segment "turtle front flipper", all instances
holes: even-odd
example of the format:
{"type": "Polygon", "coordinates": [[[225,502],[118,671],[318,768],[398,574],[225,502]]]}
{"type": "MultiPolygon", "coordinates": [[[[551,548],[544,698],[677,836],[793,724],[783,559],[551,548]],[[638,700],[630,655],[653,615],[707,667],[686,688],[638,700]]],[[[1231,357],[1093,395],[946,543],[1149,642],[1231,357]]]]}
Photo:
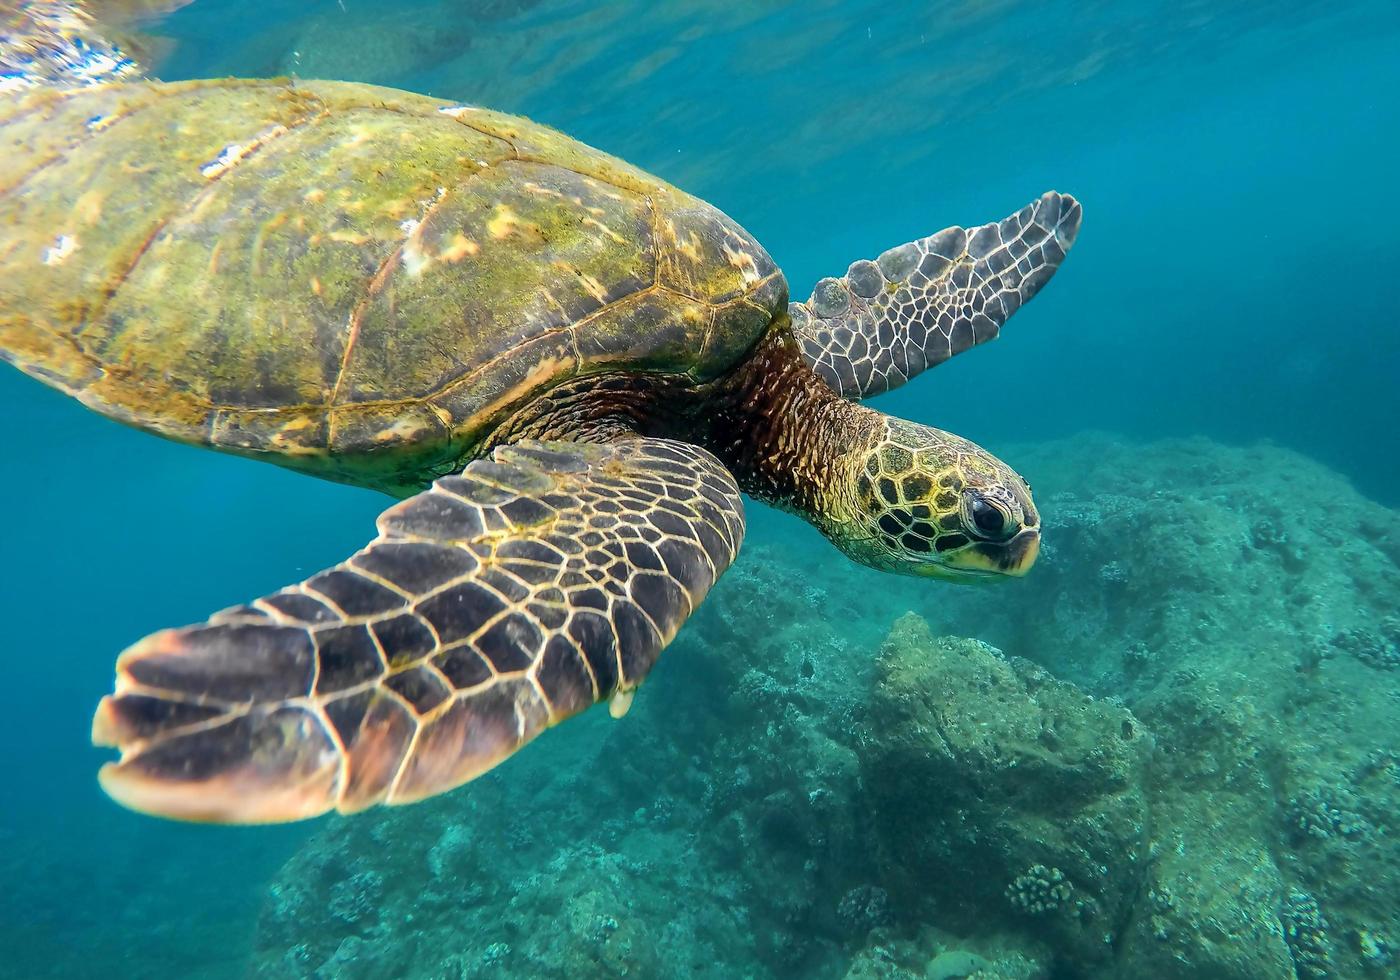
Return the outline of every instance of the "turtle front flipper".
{"type": "Polygon", "coordinates": [[[877,259],[853,262],[844,277],[820,280],[808,301],[790,306],[794,333],[808,364],[834,388],[849,398],[865,398],[899,387],[919,373],[975,345],[996,337],[1003,323],[1052,278],[1078,234],[1083,210],[1074,197],[1051,191],[1002,221],[968,229],[956,226],[888,250],[877,259]]]}
{"type": "Polygon", "coordinates": [[[488,770],[548,727],[600,700],[613,698],[620,710],[680,626],[736,555],[745,528],[741,500],[731,474],[709,452],[679,441],[635,438],[604,445],[529,443],[503,448],[382,514],[377,539],[346,562],[272,595],[216,615],[204,624],[155,634],[126,651],[118,661],[116,691],[101,702],[94,721],[94,742],[120,748],[121,759],[102,768],[101,784],[114,799],[136,810],[182,819],[234,823],[272,822],[418,800],[450,789],[488,770]]]}

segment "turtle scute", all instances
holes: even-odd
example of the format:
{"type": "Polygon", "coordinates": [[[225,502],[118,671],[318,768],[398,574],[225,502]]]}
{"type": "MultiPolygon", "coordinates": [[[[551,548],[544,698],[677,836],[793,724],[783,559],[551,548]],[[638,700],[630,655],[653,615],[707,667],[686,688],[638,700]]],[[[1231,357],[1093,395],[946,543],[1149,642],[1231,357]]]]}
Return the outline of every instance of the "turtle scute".
{"type": "Polygon", "coordinates": [[[266,459],[333,479],[406,495],[475,452],[499,424],[549,388],[582,375],[625,372],[686,373],[704,381],[732,369],[786,304],[786,283],[760,245],[720,211],[591,147],[526,120],[362,84],[223,80],[105,86],[56,98],[31,94],[19,119],[0,118],[7,140],[24,152],[0,157],[0,223],[13,229],[17,247],[0,251],[0,276],[15,288],[0,291],[0,358],[114,418],[176,439],[266,459]]]}

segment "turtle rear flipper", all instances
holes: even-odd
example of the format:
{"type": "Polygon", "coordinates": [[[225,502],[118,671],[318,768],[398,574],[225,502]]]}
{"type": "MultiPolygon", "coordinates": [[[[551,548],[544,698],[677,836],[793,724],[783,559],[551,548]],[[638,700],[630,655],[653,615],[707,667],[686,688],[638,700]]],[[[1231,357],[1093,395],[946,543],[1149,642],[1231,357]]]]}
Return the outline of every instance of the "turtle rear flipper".
{"type": "Polygon", "coordinates": [[[877,260],[853,262],[845,277],[820,280],[808,302],[791,304],[793,331],[809,364],[833,388],[850,398],[865,398],[899,387],[916,375],[973,346],[996,337],[1007,319],[1051,279],[1073,244],[1081,223],[1082,208],[1073,196],[1051,191],[1003,220],[975,228],[952,227],[886,251],[877,260]]]}
{"type": "Polygon", "coordinates": [[[599,700],[614,698],[620,708],[736,553],[743,534],[742,503],[732,477],[716,459],[693,445],[662,439],[630,439],[604,446],[536,442],[503,448],[384,513],[376,540],[344,563],[278,593],[217,615],[204,624],[155,634],[121,655],[115,693],[102,701],[94,721],[94,742],[120,748],[121,760],[103,767],[101,785],[118,801],[137,810],[181,819],[236,823],[273,822],[416,800],[451,789],[494,766],[540,732],[599,700]]]}

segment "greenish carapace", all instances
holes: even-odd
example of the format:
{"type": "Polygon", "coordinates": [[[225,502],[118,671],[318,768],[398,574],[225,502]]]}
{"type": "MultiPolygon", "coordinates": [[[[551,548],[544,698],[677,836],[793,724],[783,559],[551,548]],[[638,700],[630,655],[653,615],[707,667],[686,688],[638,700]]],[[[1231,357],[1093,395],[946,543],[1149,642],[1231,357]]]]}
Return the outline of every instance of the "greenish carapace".
{"type": "Polygon", "coordinates": [[[93,738],[122,752],[101,776],[113,797],[139,810],[192,820],[258,823],[423,799],[477,776],[550,726],[601,700],[621,715],[665,646],[737,554],[745,528],[741,492],[803,516],[855,561],[900,573],[965,580],[1023,574],[1036,559],[1040,520],[1023,479],[986,451],[947,432],[886,417],[858,402],[987,339],[1054,274],[1079,230],[1079,203],[1053,191],[999,222],[918,239],[820,283],[810,302],[788,305],[788,282],[759,243],[719,210],[617,159],[525,119],[357,83],[225,80],[32,86],[0,106],[0,357],[106,415],[171,438],[254,457],[407,498],[381,516],[375,540],[340,565],[196,625],[147,636],[120,656],[115,690],[97,709],[93,738]]]}
{"type": "Polygon", "coordinates": [[[0,219],[10,230],[1,257],[0,345],[17,365],[115,417],[178,439],[266,457],[334,478],[404,493],[469,454],[487,431],[534,394],[570,377],[615,366],[712,378],[752,346],[785,300],[784,283],[763,249],[718,211],[640,171],[524,119],[359,84],[219,81],[173,84],[141,83],[59,92],[43,89],[5,106],[0,125],[8,151],[0,165],[0,219]]]}

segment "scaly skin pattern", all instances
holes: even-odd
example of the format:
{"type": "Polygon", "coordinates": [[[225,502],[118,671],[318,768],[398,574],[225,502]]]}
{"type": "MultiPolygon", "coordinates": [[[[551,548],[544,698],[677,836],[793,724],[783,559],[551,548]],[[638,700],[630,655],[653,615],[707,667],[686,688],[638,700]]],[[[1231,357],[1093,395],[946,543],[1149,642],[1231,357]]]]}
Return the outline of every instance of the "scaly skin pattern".
{"type": "Polygon", "coordinates": [[[571,377],[607,371],[682,373],[699,381],[722,375],[744,356],[786,303],[787,285],[762,247],[719,211],[628,165],[528,120],[372,86],[345,83],[218,80],[37,90],[0,105],[0,356],[105,414],[179,440],[261,457],[331,478],[406,495],[476,455],[485,436],[536,395],[571,377]]]}
{"type": "Polygon", "coordinates": [[[655,407],[647,415],[710,450],[732,471],[744,492],[805,518],[854,561],[903,574],[961,579],[1025,573],[1038,555],[1039,517],[1024,479],[1002,461],[964,438],[930,427],[892,417],[839,397],[806,362],[784,316],[734,373],[699,394],[686,422],[677,422],[655,407]]]}
{"type": "Polygon", "coordinates": [[[957,578],[1025,574],[1038,556],[1039,517],[1025,481],[1009,466],[976,445],[949,432],[887,416],[837,395],[804,359],[787,317],[780,317],[733,373],[701,385],[684,376],[613,375],[560,385],[503,425],[492,437],[505,444],[522,439],[577,439],[607,441],[637,434],[683,439],[708,449],[727,467],[744,493],[808,520],[849,556],[866,565],[904,574],[957,578]]]}
{"type": "Polygon", "coordinates": [[[858,562],[890,571],[936,577],[1020,575],[1028,571],[1038,554],[1040,519],[1025,481],[1010,467],[975,444],[950,433],[895,418],[881,416],[876,443],[866,455],[856,479],[854,495],[832,510],[847,516],[827,534],[844,551],[858,562]],[[985,510],[991,531],[979,527],[972,509],[985,510]]]}
{"type": "Polygon", "coordinates": [[[293,586],[214,616],[206,624],[154,634],[121,655],[114,694],[102,700],[93,724],[94,741],[121,749],[122,761],[104,766],[101,782],[112,796],[134,809],[192,820],[257,823],[413,801],[445,791],[484,772],[549,727],[604,699],[620,714],[673,635],[736,556],[745,529],[742,503],[732,477],[712,456],[691,444],[633,437],[607,446],[537,442],[502,448],[384,513],[377,538],[348,560],[293,586]]]}
{"type": "Polygon", "coordinates": [[[1076,239],[1083,209],[1072,196],[1051,191],[1000,221],[973,228],[952,227],[886,251],[878,259],[853,262],[844,277],[819,280],[808,302],[792,304],[789,312],[803,355],[827,383],[848,397],[865,398],[898,387],[916,375],[973,346],[996,338],[1007,320],[1052,278],[1076,239]]]}

